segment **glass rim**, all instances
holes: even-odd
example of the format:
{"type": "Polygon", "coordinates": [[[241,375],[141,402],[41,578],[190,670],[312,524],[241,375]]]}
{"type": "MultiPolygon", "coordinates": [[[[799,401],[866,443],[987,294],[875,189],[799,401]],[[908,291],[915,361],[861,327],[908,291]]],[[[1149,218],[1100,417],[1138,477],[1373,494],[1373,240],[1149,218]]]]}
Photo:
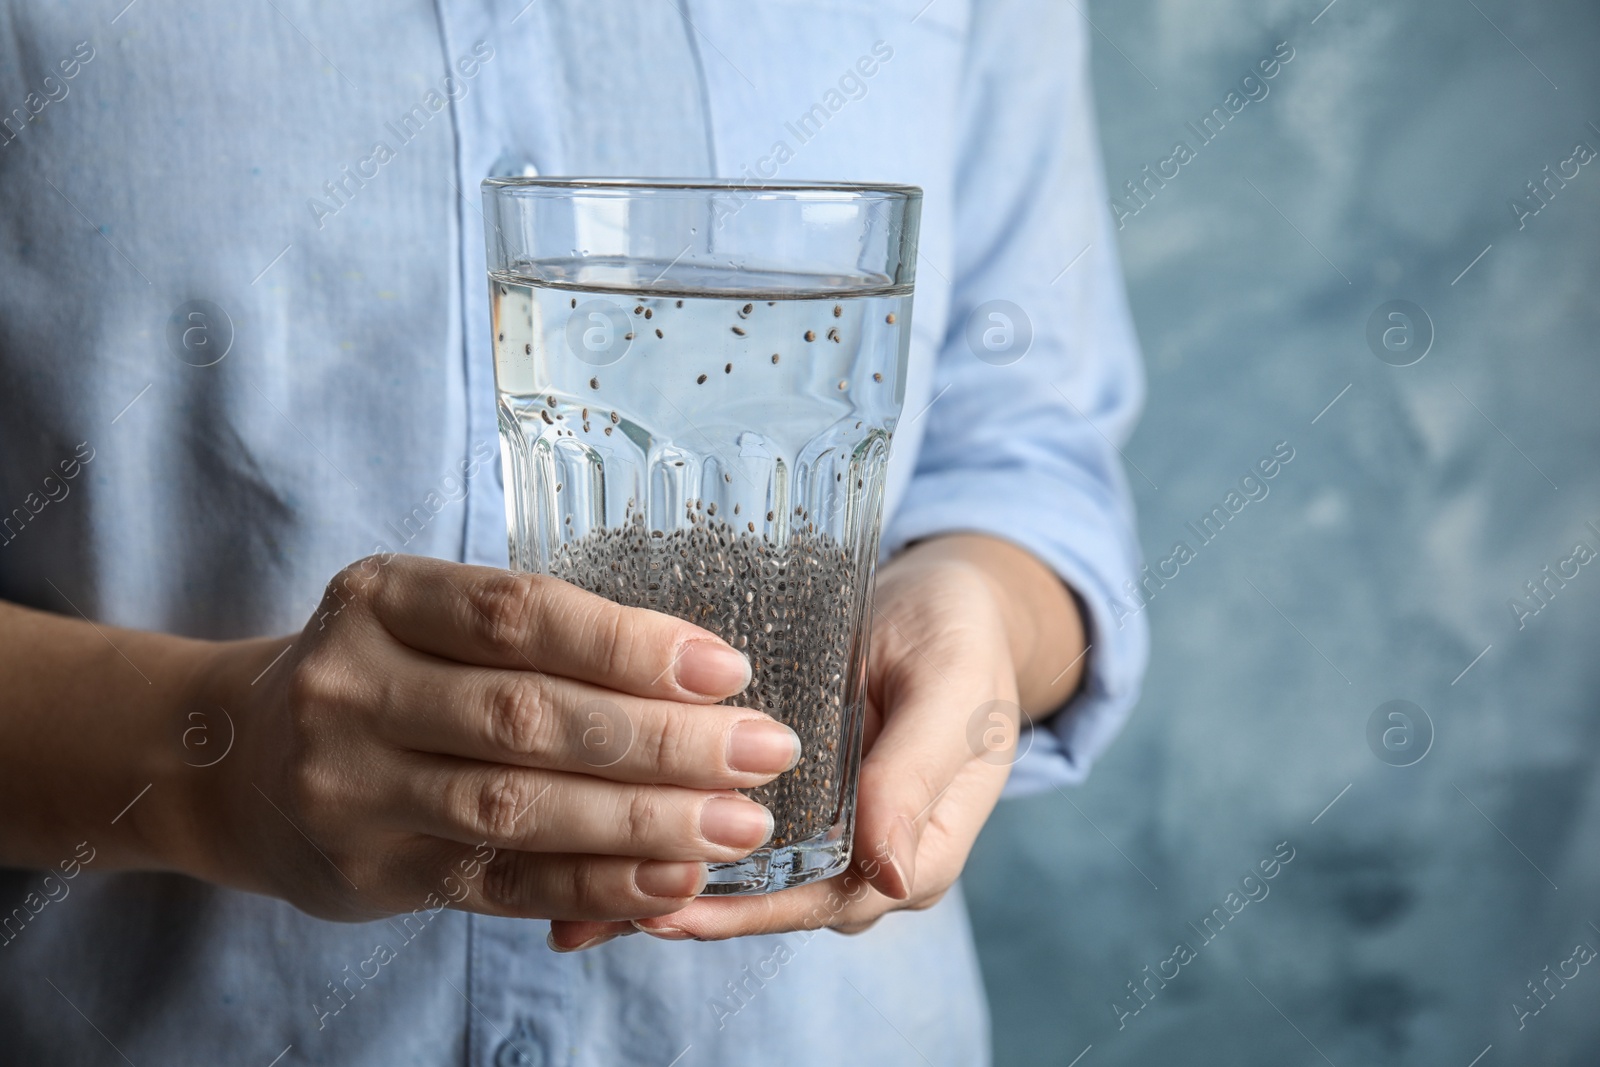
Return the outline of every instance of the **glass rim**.
{"type": "Polygon", "coordinates": [[[532,193],[644,194],[666,192],[764,194],[764,199],[824,202],[848,202],[856,200],[921,200],[924,190],[918,185],[891,183],[823,181],[749,181],[744,179],[634,178],[587,176],[554,177],[546,176],[504,176],[484,178],[480,187],[486,194],[526,190],[532,193]]]}

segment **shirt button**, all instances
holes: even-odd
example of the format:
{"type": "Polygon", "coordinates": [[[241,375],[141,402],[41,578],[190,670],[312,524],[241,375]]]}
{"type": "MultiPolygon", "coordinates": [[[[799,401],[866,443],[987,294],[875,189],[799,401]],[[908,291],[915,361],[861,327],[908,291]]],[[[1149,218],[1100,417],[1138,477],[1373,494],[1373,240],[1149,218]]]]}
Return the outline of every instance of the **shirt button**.
{"type": "Polygon", "coordinates": [[[542,1048],[531,1029],[524,1023],[519,1023],[511,1035],[498,1047],[493,1060],[494,1067],[544,1067],[545,1059],[542,1048]]]}
{"type": "Polygon", "coordinates": [[[524,156],[507,151],[502,153],[490,167],[490,177],[539,177],[538,167],[524,156]]]}

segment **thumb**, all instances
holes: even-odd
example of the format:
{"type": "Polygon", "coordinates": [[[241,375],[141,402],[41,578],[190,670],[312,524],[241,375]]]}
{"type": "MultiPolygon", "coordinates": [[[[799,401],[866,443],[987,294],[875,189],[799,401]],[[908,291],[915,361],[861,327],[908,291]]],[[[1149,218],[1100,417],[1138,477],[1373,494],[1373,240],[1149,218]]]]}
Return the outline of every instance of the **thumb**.
{"type": "MultiPolygon", "coordinates": [[[[915,883],[916,854],[920,843],[921,834],[918,825],[907,815],[896,815],[893,820],[886,835],[866,854],[859,856],[856,866],[861,875],[881,894],[895,900],[906,900],[911,897],[915,883]]],[[[872,839],[858,836],[858,848],[872,839]]]]}
{"type": "MultiPolygon", "coordinates": [[[[912,896],[916,878],[917,855],[928,820],[961,771],[969,767],[996,778],[995,797],[1009,772],[1009,761],[994,759],[981,741],[971,741],[966,717],[957,709],[949,686],[925,685],[910,687],[889,701],[881,734],[862,760],[855,841],[857,871],[879,892],[892,899],[907,900],[912,896]]],[[[1010,751],[1014,751],[1019,709],[1012,719],[1010,751]]]]}

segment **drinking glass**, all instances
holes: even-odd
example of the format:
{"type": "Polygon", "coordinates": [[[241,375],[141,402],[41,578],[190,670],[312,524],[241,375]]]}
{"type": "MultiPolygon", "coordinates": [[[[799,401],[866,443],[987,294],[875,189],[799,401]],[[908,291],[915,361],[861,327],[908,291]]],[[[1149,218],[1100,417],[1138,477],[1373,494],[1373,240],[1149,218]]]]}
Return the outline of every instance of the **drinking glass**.
{"type": "MultiPolygon", "coordinates": [[[[804,750],[799,766],[747,794],[773,811],[776,829],[769,844],[741,861],[711,865],[707,894],[768,893],[834,875],[849,865],[860,754],[872,596],[887,461],[904,397],[921,192],[916,186],[654,180],[492,178],[483,183],[497,394],[512,567],[563,579],[619,603],[667,612],[716,633],[750,658],[753,677],[746,691],[725,703],[760,709],[798,732],[804,750]]],[[[623,709],[602,699],[587,706],[586,759],[598,768],[621,758],[634,735],[623,709]]]]}

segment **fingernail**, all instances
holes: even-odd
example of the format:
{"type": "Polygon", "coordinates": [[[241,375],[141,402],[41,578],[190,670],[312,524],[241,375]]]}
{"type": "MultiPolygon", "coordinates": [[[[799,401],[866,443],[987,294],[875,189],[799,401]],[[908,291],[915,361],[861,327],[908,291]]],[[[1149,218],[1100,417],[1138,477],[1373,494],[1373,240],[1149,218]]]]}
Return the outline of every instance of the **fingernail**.
{"type": "Polygon", "coordinates": [[[701,817],[701,833],[706,840],[718,845],[752,851],[762,845],[771,837],[774,827],[773,816],[764,806],[740,797],[712,797],[703,805],[701,817]]]}
{"type": "Polygon", "coordinates": [[[660,939],[672,941],[694,940],[694,935],[680,928],[670,926],[652,927],[642,926],[637,920],[633,922],[635,930],[660,939]]]}
{"type": "Polygon", "coordinates": [[[704,886],[706,872],[704,864],[695,862],[646,860],[637,865],[634,878],[637,891],[649,896],[661,898],[680,898],[696,896],[704,886]]]}
{"type": "Polygon", "coordinates": [[[892,826],[888,836],[890,852],[887,862],[903,888],[903,892],[888,894],[895,899],[908,899],[913,889],[917,843],[915,827],[907,817],[901,815],[892,826]]]}
{"type": "Polygon", "coordinates": [[[751,719],[735,724],[729,735],[727,759],[731,769],[742,773],[776,774],[788,771],[797,765],[801,756],[801,743],[797,734],[784,724],[771,720],[751,719]]]}
{"type": "Polygon", "coordinates": [[[620,935],[614,933],[598,935],[571,947],[567,947],[557,944],[553,931],[547,934],[547,945],[554,951],[560,953],[567,953],[581,951],[605,943],[620,935]]]}
{"type": "Polygon", "coordinates": [[[684,689],[705,696],[722,698],[742,691],[751,681],[751,667],[745,656],[721,642],[702,640],[690,643],[683,651],[677,662],[675,677],[678,685],[684,689]]]}

